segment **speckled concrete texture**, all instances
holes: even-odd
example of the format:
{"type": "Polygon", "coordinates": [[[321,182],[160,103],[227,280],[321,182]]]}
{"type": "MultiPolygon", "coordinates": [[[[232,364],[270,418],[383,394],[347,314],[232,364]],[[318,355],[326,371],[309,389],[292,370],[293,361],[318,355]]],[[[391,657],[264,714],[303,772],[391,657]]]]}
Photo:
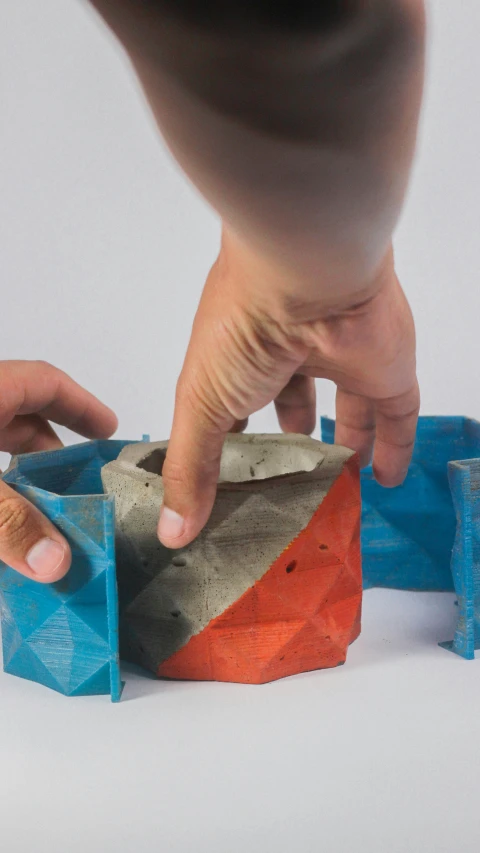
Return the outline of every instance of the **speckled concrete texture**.
{"type": "Polygon", "coordinates": [[[103,468],[102,477],[105,490],[116,498],[117,568],[121,614],[121,652],[123,657],[157,672],[159,665],[184,646],[263,577],[271,565],[306,526],[352,455],[351,451],[297,435],[229,435],[223,450],[217,497],[208,523],[196,540],[187,547],[178,551],[169,550],[159,543],[156,532],[163,491],[161,472],[168,442],[133,445],[124,449],[118,459],[103,468]]]}

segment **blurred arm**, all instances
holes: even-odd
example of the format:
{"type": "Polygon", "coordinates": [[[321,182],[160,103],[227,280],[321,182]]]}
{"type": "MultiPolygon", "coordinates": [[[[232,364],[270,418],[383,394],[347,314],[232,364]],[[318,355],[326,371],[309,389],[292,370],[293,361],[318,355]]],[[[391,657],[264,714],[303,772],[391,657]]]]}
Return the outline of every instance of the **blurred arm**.
{"type": "Polygon", "coordinates": [[[287,302],[294,303],[299,294],[334,311],[369,297],[375,288],[404,199],[413,155],[422,93],[425,25],[422,0],[360,0],[336,5],[339,13],[307,34],[240,25],[232,35],[225,27],[192,22],[168,11],[176,5],[165,0],[92,0],[124,46],[141,81],[161,131],[175,157],[202,194],[221,215],[249,271],[256,270],[255,287],[280,288],[287,302]]]}

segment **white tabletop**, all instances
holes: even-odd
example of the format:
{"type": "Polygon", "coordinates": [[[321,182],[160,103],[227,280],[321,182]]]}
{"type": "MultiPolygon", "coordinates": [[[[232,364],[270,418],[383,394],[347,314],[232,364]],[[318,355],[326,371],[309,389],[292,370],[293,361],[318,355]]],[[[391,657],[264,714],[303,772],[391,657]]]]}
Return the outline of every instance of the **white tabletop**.
{"type": "Polygon", "coordinates": [[[123,701],[113,706],[107,697],[69,699],[16,677],[0,674],[0,806],[2,849],[12,853],[97,853],[167,851],[171,853],[286,853],[292,851],[342,853],[399,853],[404,851],[477,853],[480,836],[477,780],[480,755],[480,663],[468,662],[438,647],[436,642],[451,637],[456,614],[452,595],[405,593],[376,590],[365,593],[363,634],[351,648],[347,665],[333,670],[306,674],[263,686],[157,681],[128,669],[123,701]]]}

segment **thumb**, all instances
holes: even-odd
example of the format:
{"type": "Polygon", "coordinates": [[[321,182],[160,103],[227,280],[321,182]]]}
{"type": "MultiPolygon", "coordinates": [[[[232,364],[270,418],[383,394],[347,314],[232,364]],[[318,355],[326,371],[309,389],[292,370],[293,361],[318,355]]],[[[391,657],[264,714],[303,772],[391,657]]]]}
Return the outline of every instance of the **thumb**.
{"type": "Polygon", "coordinates": [[[68,571],[71,561],[71,553],[67,542],[50,522],[42,515],[40,511],[0,479],[0,560],[13,569],[31,579],[43,583],[52,583],[61,579],[68,571]]]}
{"type": "Polygon", "coordinates": [[[173,426],[162,474],[164,489],[164,501],[159,521],[158,534],[162,543],[169,548],[181,548],[188,544],[198,535],[210,516],[215,499],[223,444],[226,436],[235,424],[235,418],[225,411],[214,415],[208,411],[207,405],[192,388],[190,378],[180,380],[177,392],[173,426]]]}

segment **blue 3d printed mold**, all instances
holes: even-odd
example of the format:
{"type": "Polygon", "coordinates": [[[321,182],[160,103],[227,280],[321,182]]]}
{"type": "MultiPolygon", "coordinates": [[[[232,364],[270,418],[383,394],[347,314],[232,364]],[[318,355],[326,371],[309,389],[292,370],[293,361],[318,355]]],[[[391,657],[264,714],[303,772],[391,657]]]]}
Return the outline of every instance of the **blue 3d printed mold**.
{"type": "Polygon", "coordinates": [[[35,681],[69,696],[110,694],[113,702],[120,700],[122,688],[120,676],[118,642],[118,613],[115,556],[114,500],[103,493],[100,472],[103,465],[117,457],[123,447],[132,442],[114,441],[93,441],[53,451],[27,454],[14,458],[3,479],[44,513],[66,537],[72,550],[72,566],[66,577],[57,583],[46,585],[33,582],[0,563],[0,600],[4,671],[35,681]]]}
{"type": "Polygon", "coordinates": [[[453,641],[440,644],[444,647],[468,659],[474,659],[476,649],[480,648],[480,459],[449,462],[448,475],[457,521],[456,533],[452,555],[452,576],[457,597],[459,610],[457,627],[453,641]]]}
{"type": "MultiPolygon", "coordinates": [[[[404,485],[394,489],[383,489],[374,479],[371,465],[361,472],[362,507],[362,528],[361,533],[364,588],[379,587],[416,590],[455,591],[458,598],[459,618],[454,640],[441,645],[467,658],[474,658],[474,648],[480,648],[480,497],[476,494],[480,486],[480,451],[480,422],[462,417],[420,417],[412,462],[404,485]]],[[[323,417],[321,423],[323,441],[333,443],[335,422],[323,417]]]]}

